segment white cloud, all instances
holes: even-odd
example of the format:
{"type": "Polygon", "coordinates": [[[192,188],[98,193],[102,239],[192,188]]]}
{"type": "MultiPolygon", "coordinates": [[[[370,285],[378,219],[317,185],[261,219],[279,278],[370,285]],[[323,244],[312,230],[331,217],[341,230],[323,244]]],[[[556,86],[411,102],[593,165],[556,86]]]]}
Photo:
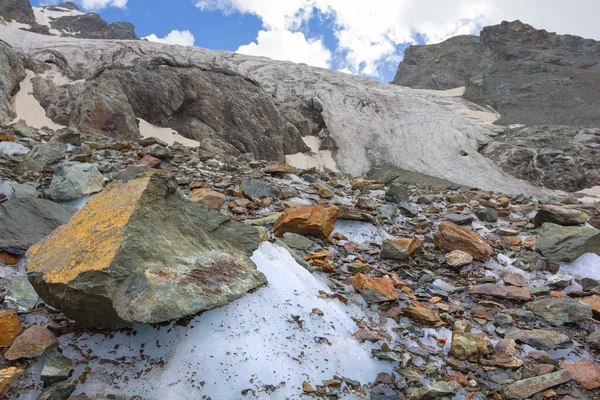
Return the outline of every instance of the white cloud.
{"type": "Polygon", "coordinates": [[[256,41],[239,47],[237,52],[243,54],[269,57],[274,59],[290,61],[298,63],[305,63],[309,65],[326,68],[330,66],[331,58],[331,53],[323,44],[321,40],[313,39],[307,40],[302,32],[291,32],[287,30],[282,30],[268,31],[260,30],[258,34],[256,41]]]}
{"type": "MultiPolygon", "coordinates": [[[[81,6],[84,10],[97,11],[109,7],[125,8],[129,0],[75,0],[74,2],[81,6]]],[[[63,0],[42,0],[39,5],[56,5],[63,2],[63,0]]]]}
{"type": "Polygon", "coordinates": [[[355,73],[377,75],[382,63],[398,60],[396,46],[414,42],[417,33],[428,43],[436,43],[458,34],[478,33],[478,29],[482,26],[499,23],[503,20],[519,19],[537,28],[600,39],[600,26],[597,22],[597,16],[600,12],[600,3],[596,0],[579,0],[576,4],[561,0],[368,0],[196,0],[196,6],[202,10],[221,10],[226,13],[237,12],[252,14],[260,18],[266,31],[297,31],[317,12],[330,18],[333,22],[333,32],[338,42],[336,52],[342,55],[344,64],[340,68],[346,68],[355,73]]]}
{"type": "Polygon", "coordinates": [[[186,46],[193,46],[195,41],[194,35],[188,30],[181,31],[177,30],[172,30],[169,34],[162,38],[160,38],[153,34],[143,38],[153,42],[157,42],[166,44],[186,46]]]}

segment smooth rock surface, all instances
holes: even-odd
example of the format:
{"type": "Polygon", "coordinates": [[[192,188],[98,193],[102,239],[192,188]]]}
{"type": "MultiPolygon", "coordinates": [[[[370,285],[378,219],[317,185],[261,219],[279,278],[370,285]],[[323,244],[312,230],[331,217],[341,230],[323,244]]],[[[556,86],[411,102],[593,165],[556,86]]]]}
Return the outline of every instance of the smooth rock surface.
{"type": "Polygon", "coordinates": [[[574,261],[582,255],[586,253],[591,253],[600,254],[600,231],[591,228],[581,227],[565,227],[550,223],[545,223],[540,230],[537,236],[536,247],[537,252],[555,262],[570,262],[574,261]]]}
{"type": "Polygon", "coordinates": [[[79,199],[87,195],[99,192],[103,189],[104,183],[103,176],[95,165],[91,164],[74,162],[65,162],[56,166],[52,181],[47,193],[54,201],[61,202],[67,202],[79,199]]]}
{"type": "Polygon", "coordinates": [[[528,307],[534,314],[543,318],[549,323],[554,326],[560,326],[571,323],[587,321],[592,318],[592,308],[588,305],[581,302],[575,299],[565,298],[548,298],[528,303],[528,307]]]}

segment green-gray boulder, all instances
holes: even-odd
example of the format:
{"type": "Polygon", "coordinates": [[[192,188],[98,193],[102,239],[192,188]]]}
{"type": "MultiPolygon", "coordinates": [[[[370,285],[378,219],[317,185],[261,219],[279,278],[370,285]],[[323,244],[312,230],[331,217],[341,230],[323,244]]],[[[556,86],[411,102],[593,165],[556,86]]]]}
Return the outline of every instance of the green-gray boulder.
{"type": "Polygon", "coordinates": [[[600,255],[600,231],[591,228],[562,226],[551,223],[544,223],[538,234],[536,248],[537,252],[554,262],[572,262],[585,253],[595,253],[600,255]]]}

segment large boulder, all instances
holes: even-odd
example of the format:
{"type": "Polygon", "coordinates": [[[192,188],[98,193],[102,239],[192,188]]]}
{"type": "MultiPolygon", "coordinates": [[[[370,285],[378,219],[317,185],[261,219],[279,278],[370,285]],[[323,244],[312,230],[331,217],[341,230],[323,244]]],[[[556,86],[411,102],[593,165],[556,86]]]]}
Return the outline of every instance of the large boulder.
{"type": "Polygon", "coordinates": [[[241,297],[249,291],[266,284],[266,279],[257,269],[249,257],[260,243],[260,232],[256,228],[232,221],[230,217],[185,199],[173,180],[158,174],[147,174],[137,179],[126,182],[113,182],[76,214],[69,223],[29,250],[26,256],[28,277],[43,300],[83,326],[90,327],[117,328],[178,319],[221,306],[241,297]]]}
{"type": "Polygon", "coordinates": [[[49,188],[47,194],[54,200],[60,202],[66,202],[79,199],[87,195],[99,192],[103,189],[104,184],[104,180],[102,175],[95,165],[86,163],[70,162],[67,162],[57,165],[49,188]]]}
{"type": "Polygon", "coordinates": [[[58,227],[68,222],[77,209],[50,201],[27,196],[26,198],[14,199],[0,205],[0,227],[0,251],[5,251],[12,254],[19,255],[25,254],[28,248],[43,239],[58,227]]]}
{"type": "Polygon", "coordinates": [[[537,252],[554,262],[571,262],[575,260],[585,253],[595,253],[600,255],[600,231],[592,228],[582,227],[566,227],[551,223],[544,223],[537,236],[536,247],[537,252]]]}
{"type": "Polygon", "coordinates": [[[589,215],[580,210],[567,208],[554,205],[543,205],[537,213],[534,220],[536,226],[541,226],[545,223],[552,223],[564,226],[575,226],[583,224],[589,220],[589,215]]]}

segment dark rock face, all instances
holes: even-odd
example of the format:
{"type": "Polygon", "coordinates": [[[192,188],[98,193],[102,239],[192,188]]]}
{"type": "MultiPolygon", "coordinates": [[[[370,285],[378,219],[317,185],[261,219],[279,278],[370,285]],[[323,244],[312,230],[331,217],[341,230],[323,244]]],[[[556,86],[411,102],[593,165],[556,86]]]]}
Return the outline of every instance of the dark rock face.
{"type": "Polygon", "coordinates": [[[465,86],[471,72],[479,61],[479,52],[480,44],[479,37],[470,35],[464,35],[451,38],[438,44],[423,46],[411,46],[405,50],[403,61],[400,65],[393,83],[402,86],[406,86],[419,89],[426,89],[445,90],[465,86]]]}
{"type": "Polygon", "coordinates": [[[27,24],[31,24],[35,23],[35,19],[33,11],[30,4],[29,0],[2,0],[0,3],[0,16],[6,21],[15,21],[21,23],[27,24]]]}
{"type": "Polygon", "coordinates": [[[98,14],[92,13],[74,16],[64,16],[50,22],[50,26],[54,29],[65,32],[78,32],[69,36],[73,37],[93,39],[105,39],[128,40],[133,40],[138,39],[135,33],[135,28],[133,24],[124,22],[117,22],[109,24],[103,20],[98,14]]]}
{"type": "MultiPolygon", "coordinates": [[[[0,125],[7,124],[14,118],[14,114],[10,107],[10,102],[11,96],[19,89],[19,82],[25,78],[25,72],[22,57],[12,48],[0,40],[0,125]]],[[[1,8],[4,4],[3,2],[0,6],[1,8]]]]}
{"type": "Polygon", "coordinates": [[[519,178],[547,188],[569,191],[576,191],[593,186],[600,185],[600,128],[581,128],[565,126],[532,126],[509,129],[495,140],[482,149],[482,153],[490,158],[495,162],[505,171],[519,178]]]}
{"type": "Polygon", "coordinates": [[[138,135],[136,116],[159,126],[168,126],[176,130],[183,136],[200,141],[205,150],[233,155],[252,153],[260,159],[283,160],[285,155],[309,150],[302,140],[298,129],[286,121],[279,112],[272,98],[265,93],[258,84],[237,74],[218,71],[208,71],[183,65],[174,64],[166,59],[153,61],[158,65],[140,65],[128,70],[109,70],[84,84],[63,86],[55,90],[38,93],[49,117],[59,123],[76,126],[83,130],[120,139],[135,139],[138,135]]]}
{"type": "Polygon", "coordinates": [[[44,238],[59,226],[67,223],[72,215],[77,211],[75,208],[55,203],[51,201],[36,198],[28,197],[27,198],[15,199],[0,205],[0,239],[0,251],[6,251],[12,254],[19,255],[25,254],[28,248],[44,238]]]}
{"type": "Polygon", "coordinates": [[[406,53],[405,62],[401,63],[394,83],[415,88],[438,89],[447,89],[451,87],[466,86],[465,98],[482,105],[490,105],[501,114],[500,124],[553,125],[579,125],[600,127],[600,114],[596,113],[600,105],[600,65],[598,58],[600,42],[571,35],[559,35],[534,28],[518,20],[484,28],[481,33],[478,47],[474,37],[457,37],[435,45],[410,47],[406,53]],[[463,76],[468,77],[465,83],[463,76]]]}

